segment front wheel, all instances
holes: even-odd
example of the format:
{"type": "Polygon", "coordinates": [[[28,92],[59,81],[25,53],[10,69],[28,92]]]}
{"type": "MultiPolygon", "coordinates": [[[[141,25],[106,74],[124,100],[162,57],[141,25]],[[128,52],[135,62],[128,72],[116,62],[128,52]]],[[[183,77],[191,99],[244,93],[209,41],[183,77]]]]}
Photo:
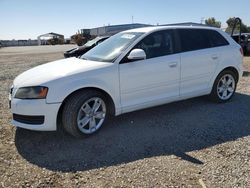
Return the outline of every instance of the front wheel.
{"type": "Polygon", "coordinates": [[[62,120],[63,126],[66,131],[72,135],[76,137],[80,137],[85,135],[91,135],[97,132],[103,125],[107,117],[107,109],[106,100],[101,93],[100,93],[96,91],[87,90],[85,91],[79,92],[70,97],[66,102],[62,113],[62,120]]]}
{"type": "Polygon", "coordinates": [[[231,70],[226,70],[219,74],[214,83],[212,91],[210,95],[210,98],[216,102],[222,103],[225,102],[229,101],[233,96],[236,90],[237,84],[237,78],[234,72],[230,71],[231,70]]]}

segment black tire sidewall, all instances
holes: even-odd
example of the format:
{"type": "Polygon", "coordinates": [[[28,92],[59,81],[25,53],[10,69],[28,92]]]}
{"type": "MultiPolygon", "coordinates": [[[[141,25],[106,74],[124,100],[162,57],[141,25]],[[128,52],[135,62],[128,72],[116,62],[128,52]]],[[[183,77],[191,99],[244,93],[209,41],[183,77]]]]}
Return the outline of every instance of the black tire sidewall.
{"type": "Polygon", "coordinates": [[[96,134],[103,126],[106,122],[107,117],[109,113],[108,112],[107,100],[103,96],[100,92],[92,91],[82,91],[84,92],[79,92],[73,95],[67,100],[63,109],[62,116],[62,123],[65,130],[70,134],[74,136],[79,138],[83,137],[87,137],[91,135],[96,134]],[[94,132],[90,134],[87,134],[80,131],[77,124],[77,119],[78,113],[83,104],[88,100],[95,97],[101,98],[104,102],[106,107],[106,115],[104,121],[99,129],[94,132]]]}
{"type": "Polygon", "coordinates": [[[230,101],[235,94],[235,92],[237,88],[237,78],[234,72],[230,70],[225,70],[219,74],[216,79],[214,83],[212,91],[210,95],[210,99],[216,102],[220,103],[224,103],[230,101]],[[223,76],[227,74],[228,74],[232,76],[233,76],[235,82],[235,86],[234,91],[232,95],[229,99],[225,100],[222,100],[218,95],[217,89],[218,83],[223,76]]]}

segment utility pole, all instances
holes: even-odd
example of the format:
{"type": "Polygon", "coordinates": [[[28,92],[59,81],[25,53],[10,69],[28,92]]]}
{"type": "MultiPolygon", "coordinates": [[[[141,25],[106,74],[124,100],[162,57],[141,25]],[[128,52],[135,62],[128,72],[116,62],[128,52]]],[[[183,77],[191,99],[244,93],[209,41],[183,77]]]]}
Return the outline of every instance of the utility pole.
{"type": "Polygon", "coordinates": [[[134,22],[134,16],[132,16],[132,25],[134,22]]]}
{"type": "Polygon", "coordinates": [[[203,17],[201,17],[201,23],[202,25],[205,20],[205,18],[203,17]]]}

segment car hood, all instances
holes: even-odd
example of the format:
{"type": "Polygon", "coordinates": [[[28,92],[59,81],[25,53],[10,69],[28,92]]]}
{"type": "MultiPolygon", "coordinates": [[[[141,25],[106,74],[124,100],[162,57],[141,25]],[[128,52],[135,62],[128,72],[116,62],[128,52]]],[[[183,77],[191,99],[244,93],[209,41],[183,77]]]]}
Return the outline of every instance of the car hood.
{"type": "Polygon", "coordinates": [[[83,50],[87,48],[91,48],[91,46],[87,46],[83,45],[83,46],[78,47],[78,50],[83,50]]]}
{"type": "Polygon", "coordinates": [[[14,87],[18,87],[35,86],[45,84],[48,82],[67,76],[85,72],[102,68],[111,65],[111,63],[101,62],[92,61],[79,59],[77,58],[67,58],[69,59],[65,59],[59,60],[45,64],[38,66],[24,72],[15,78],[14,83],[14,87]]]}

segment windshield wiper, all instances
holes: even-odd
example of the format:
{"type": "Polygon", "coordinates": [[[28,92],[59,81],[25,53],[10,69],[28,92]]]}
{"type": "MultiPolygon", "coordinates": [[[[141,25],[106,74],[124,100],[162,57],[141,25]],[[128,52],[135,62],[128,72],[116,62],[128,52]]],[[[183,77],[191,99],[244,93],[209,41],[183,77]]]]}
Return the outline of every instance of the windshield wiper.
{"type": "Polygon", "coordinates": [[[80,59],[86,60],[90,60],[88,58],[84,57],[80,57],[80,59]]]}

